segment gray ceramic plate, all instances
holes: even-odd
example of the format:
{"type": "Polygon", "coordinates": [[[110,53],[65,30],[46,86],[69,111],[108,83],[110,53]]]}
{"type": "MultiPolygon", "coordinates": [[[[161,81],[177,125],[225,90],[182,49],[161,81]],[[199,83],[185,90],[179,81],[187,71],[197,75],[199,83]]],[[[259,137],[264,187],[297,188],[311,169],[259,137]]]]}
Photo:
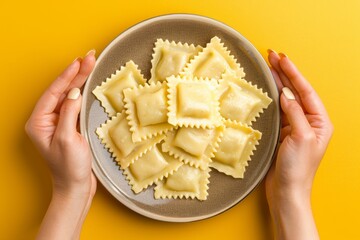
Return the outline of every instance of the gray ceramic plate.
{"type": "Polygon", "coordinates": [[[278,142],[280,121],[278,93],[270,72],[265,61],[255,48],[238,32],[226,25],[212,19],[195,15],[181,14],[173,14],[153,18],[140,23],[122,33],[108,45],[98,58],[96,65],[85,86],[83,96],[83,104],[80,119],[81,131],[89,143],[94,157],[93,170],[99,180],[114,197],[131,209],[145,216],[158,220],[176,222],[186,222],[204,219],[218,214],[228,209],[238,203],[252,191],[264,177],[270,166],[278,142]],[[190,43],[203,46],[214,36],[220,37],[231,52],[245,69],[246,79],[264,89],[274,101],[255,123],[253,127],[261,131],[263,135],[259,145],[246,171],[244,179],[235,179],[220,173],[215,170],[211,171],[208,200],[204,201],[179,199],[155,200],[153,196],[153,187],[149,187],[145,192],[135,195],[109,153],[100,142],[95,133],[95,129],[107,120],[107,116],[99,103],[92,94],[93,89],[128,61],[133,60],[139,67],[146,78],[150,78],[151,59],[155,40],[160,38],[190,43]]]}

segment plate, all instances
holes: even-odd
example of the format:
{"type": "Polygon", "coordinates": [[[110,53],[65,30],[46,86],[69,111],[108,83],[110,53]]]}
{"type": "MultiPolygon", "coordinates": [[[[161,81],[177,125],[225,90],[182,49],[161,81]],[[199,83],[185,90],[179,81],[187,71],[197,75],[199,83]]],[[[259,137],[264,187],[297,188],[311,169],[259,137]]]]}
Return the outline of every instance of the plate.
{"type": "Polygon", "coordinates": [[[241,201],[261,182],[270,167],[278,141],[280,126],[280,115],[277,89],[267,64],[253,45],[239,33],[230,27],[218,21],[202,16],[187,14],[172,14],[152,18],[137,24],[122,33],[108,45],[98,58],[94,70],[88,79],[83,92],[83,102],[80,117],[81,132],[89,142],[93,155],[93,170],[98,179],[111,194],[123,204],[138,213],[154,219],[172,222],[189,222],[209,218],[225,211],[241,201]],[[92,90],[128,61],[133,60],[139,67],[146,78],[150,79],[151,60],[155,41],[159,38],[190,43],[197,45],[205,46],[214,35],[220,37],[226,46],[240,63],[246,73],[246,79],[266,91],[273,101],[252,126],[263,133],[262,138],[246,170],[244,179],[235,179],[213,170],[211,171],[208,199],[204,201],[180,199],[155,200],[153,196],[153,186],[137,195],[133,193],[125,178],[108,151],[103,146],[95,133],[96,128],[107,120],[107,116],[100,104],[92,94],[92,90]]]}

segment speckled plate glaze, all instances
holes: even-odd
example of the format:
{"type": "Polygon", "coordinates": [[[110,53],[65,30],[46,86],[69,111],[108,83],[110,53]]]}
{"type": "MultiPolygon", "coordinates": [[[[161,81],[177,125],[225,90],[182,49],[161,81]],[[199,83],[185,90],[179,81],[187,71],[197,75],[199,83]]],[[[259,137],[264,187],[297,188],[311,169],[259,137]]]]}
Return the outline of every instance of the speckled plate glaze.
{"type": "Polygon", "coordinates": [[[225,211],[238,203],[248,195],[262,180],[270,167],[278,142],[280,126],[280,115],[277,89],[266,62],[252,44],[239,33],[230,27],[218,21],[205,17],[187,14],[172,14],[152,18],[137,24],[122,33],[108,45],[98,58],[93,73],[89,76],[83,92],[83,103],[80,118],[81,133],[85,136],[89,143],[94,157],[93,164],[93,170],[99,180],[111,194],[123,204],[138,213],[154,219],[172,222],[189,222],[209,218],[225,211]],[[99,102],[92,93],[93,89],[128,61],[133,60],[139,67],[146,78],[150,78],[151,59],[155,41],[159,38],[190,43],[203,46],[214,36],[220,37],[224,43],[242,66],[246,73],[246,79],[266,91],[273,100],[269,107],[252,126],[263,133],[262,138],[249,165],[246,170],[244,179],[235,179],[213,170],[211,172],[208,200],[204,201],[179,199],[154,200],[152,187],[137,195],[133,193],[130,187],[108,151],[103,146],[95,133],[95,129],[107,120],[107,116],[99,102]]]}

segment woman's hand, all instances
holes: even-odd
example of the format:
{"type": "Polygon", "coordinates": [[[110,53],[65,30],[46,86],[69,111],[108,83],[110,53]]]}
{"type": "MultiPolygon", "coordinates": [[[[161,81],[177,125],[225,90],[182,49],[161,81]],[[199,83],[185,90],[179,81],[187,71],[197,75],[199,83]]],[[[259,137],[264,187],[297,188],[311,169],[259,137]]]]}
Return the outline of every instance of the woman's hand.
{"type": "Polygon", "coordinates": [[[266,192],[271,214],[274,220],[277,239],[317,239],[318,235],[312,215],[310,200],[311,191],[314,177],[332,135],[333,128],[325,108],[316,92],[301,74],[295,66],[285,54],[278,54],[270,50],[268,58],[274,78],[281,94],[280,101],[282,112],[282,126],[279,146],[277,157],[266,178],[266,192]]]}
{"type": "Polygon", "coordinates": [[[94,194],[96,190],[96,180],[91,170],[92,156],[88,143],[78,131],[78,117],[81,106],[81,100],[80,89],[84,84],[88,76],[91,72],[95,64],[95,51],[93,50],[86,55],[84,59],[78,58],[59,76],[43,94],[36,104],[32,114],[26,124],[25,129],[28,134],[47,162],[50,169],[53,181],[53,197],[40,229],[39,238],[48,239],[70,239],[77,238],[80,232],[81,226],[89,208],[94,194]]]}

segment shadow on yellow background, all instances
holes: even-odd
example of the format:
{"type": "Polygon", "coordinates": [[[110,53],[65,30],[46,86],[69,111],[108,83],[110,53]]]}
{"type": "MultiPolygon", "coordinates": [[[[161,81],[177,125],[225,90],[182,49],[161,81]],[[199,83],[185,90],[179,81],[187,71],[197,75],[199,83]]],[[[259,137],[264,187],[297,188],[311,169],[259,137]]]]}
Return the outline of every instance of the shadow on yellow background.
{"type": "MultiPolygon", "coordinates": [[[[267,48],[286,52],[316,89],[323,100],[335,127],[335,133],[315,180],[312,199],[315,218],[322,239],[360,239],[358,228],[358,218],[360,214],[360,180],[358,176],[360,169],[359,139],[360,101],[359,57],[360,53],[360,1],[355,0],[343,1],[287,1],[283,0],[275,1],[233,1],[229,0],[215,1],[173,1],[169,0],[137,1],[44,1],[35,0],[19,2],[1,1],[0,6],[0,24],[1,110],[0,125],[1,129],[0,218],[0,239],[30,239],[34,237],[51,197],[51,179],[45,164],[24,133],[24,125],[36,101],[43,91],[72,60],[94,48],[100,53],[112,39],[130,26],[148,18],[169,13],[195,13],[213,18],[230,25],[251,41],[265,58],[267,48]]],[[[177,224],[160,222],[145,218],[129,210],[110,195],[100,185],[82,232],[82,239],[216,239],[271,239],[271,227],[263,186],[262,184],[238,205],[218,216],[200,222],[177,224]]]]}

